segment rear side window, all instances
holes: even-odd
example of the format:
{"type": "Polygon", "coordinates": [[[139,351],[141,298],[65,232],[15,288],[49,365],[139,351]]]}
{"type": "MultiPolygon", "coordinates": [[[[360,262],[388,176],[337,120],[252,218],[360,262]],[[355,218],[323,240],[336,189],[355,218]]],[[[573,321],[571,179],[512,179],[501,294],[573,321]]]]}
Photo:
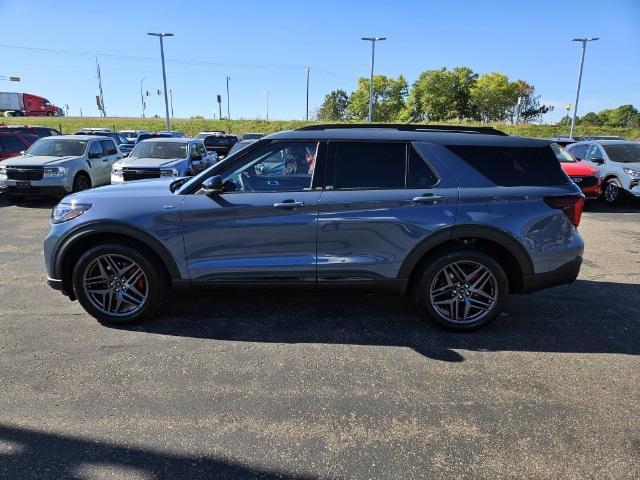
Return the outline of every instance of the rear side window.
{"type": "Polygon", "coordinates": [[[51,130],[47,128],[36,127],[35,130],[36,134],[40,137],[42,138],[43,137],[51,136],[51,130]]]}
{"type": "Polygon", "coordinates": [[[437,184],[437,177],[421,156],[409,145],[402,143],[346,142],[337,142],[333,144],[334,150],[334,160],[330,168],[327,184],[335,189],[391,189],[414,188],[427,188],[437,184]]]}
{"type": "Polygon", "coordinates": [[[102,140],[101,142],[104,152],[105,155],[113,155],[117,153],[117,149],[113,141],[111,140],[102,140]]]}
{"type": "Polygon", "coordinates": [[[502,186],[540,186],[565,184],[569,182],[568,178],[563,172],[559,162],[550,146],[540,147],[502,147],[461,145],[446,147],[463,159],[493,183],[502,186]]]}
{"type": "Polygon", "coordinates": [[[12,136],[0,136],[0,152],[19,152],[26,149],[25,145],[20,142],[16,137],[12,136]]]}

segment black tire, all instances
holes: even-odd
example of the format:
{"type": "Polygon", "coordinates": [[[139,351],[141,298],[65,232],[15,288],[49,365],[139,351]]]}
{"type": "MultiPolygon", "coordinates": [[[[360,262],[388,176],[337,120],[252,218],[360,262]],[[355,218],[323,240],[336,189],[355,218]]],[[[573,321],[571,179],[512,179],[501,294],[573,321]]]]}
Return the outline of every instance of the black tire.
{"type": "Polygon", "coordinates": [[[47,116],[52,116],[55,115],[51,112],[47,112],[47,116]]]}
{"type": "Polygon", "coordinates": [[[122,325],[149,319],[161,306],[166,290],[166,279],[164,274],[143,250],[126,245],[113,243],[99,245],[90,249],[80,257],[73,268],[72,277],[72,284],[75,295],[80,303],[86,311],[100,322],[105,324],[122,325]],[[146,299],[139,306],[137,310],[116,315],[105,312],[103,308],[98,308],[95,304],[95,295],[92,300],[84,281],[85,273],[89,273],[95,260],[106,255],[110,255],[135,262],[140,268],[144,274],[146,290],[146,299]]]}
{"type": "MultiPolygon", "coordinates": [[[[460,331],[468,331],[488,325],[501,313],[509,293],[509,281],[502,266],[491,257],[482,251],[468,248],[457,248],[442,252],[439,256],[424,263],[423,271],[419,273],[413,290],[414,300],[421,314],[427,318],[435,321],[439,325],[448,329],[460,331]],[[438,283],[444,279],[443,275],[447,274],[443,269],[454,264],[469,269],[470,274],[476,266],[482,266],[492,274],[493,278],[489,277],[490,294],[495,298],[487,303],[491,304],[482,315],[478,314],[476,319],[473,314],[465,321],[448,318],[445,312],[448,308],[450,316],[454,316],[454,307],[458,312],[461,306],[466,316],[465,305],[488,300],[484,299],[485,292],[473,293],[473,287],[469,288],[470,282],[479,280],[472,277],[468,281],[466,288],[464,283],[460,286],[460,290],[455,290],[458,283],[454,279],[451,287],[447,284],[436,289],[438,283]],[[446,293],[437,294],[435,298],[439,298],[443,301],[455,302],[456,306],[452,305],[439,307],[432,303],[432,287],[436,291],[443,288],[452,289],[443,297],[437,297],[446,293]],[[450,292],[453,297],[448,297],[450,292]]],[[[469,312],[480,309],[476,306],[470,306],[469,312]]]]}
{"type": "Polygon", "coordinates": [[[624,190],[621,182],[616,178],[610,178],[605,181],[603,186],[601,199],[608,205],[613,205],[619,203],[623,195],[624,190]]]}
{"type": "Polygon", "coordinates": [[[90,189],[92,185],[89,176],[83,173],[79,173],[74,177],[73,188],[74,193],[89,189],[90,189]]]}

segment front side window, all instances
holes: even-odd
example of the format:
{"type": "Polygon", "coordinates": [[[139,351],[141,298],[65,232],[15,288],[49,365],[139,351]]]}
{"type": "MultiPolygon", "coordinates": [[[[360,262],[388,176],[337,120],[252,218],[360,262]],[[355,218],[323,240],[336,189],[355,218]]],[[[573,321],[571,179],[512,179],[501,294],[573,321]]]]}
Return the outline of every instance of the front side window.
{"type": "Polygon", "coordinates": [[[203,158],[207,156],[207,153],[203,143],[198,143],[197,146],[197,150],[201,157],[203,157],[203,158]]]}
{"type": "Polygon", "coordinates": [[[604,148],[610,160],[615,162],[626,163],[640,163],[640,143],[626,143],[624,144],[613,144],[605,145],[604,148]]]}
{"type": "Polygon", "coordinates": [[[587,150],[589,148],[589,144],[582,144],[578,145],[568,145],[567,149],[575,159],[581,160],[585,159],[587,150]]]}
{"type": "Polygon", "coordinates": [[[101,142],[105,155],[113,155],[117,153],[117,150],[115,145],[113,141],[111,140],[102,140],[101,142]]]}
{"type": "Polygon", "coordinates": [[[182,159],[187,158],[188,143],[152,141],[138,143],[131,153],[131,157],[146,158],[171,159],[182,159]]]}
{"type": "Polygon", "coordinates": [[[241,166],[223,177],[223,183],[226,192],[279,191],[296,191],[308,189],[311,187],[318,146],[318,142],[284,142],[269,144],[247,156],[241,166]]]}
{"type": "Polygon", "coordinates": [[[99,158],[103,156],[104,154],[104,150],[100,141],[96,141],[91,144],[89,151],[89,157],[92,158],[99,158]]]}
{"type": "Polygon", "coordinates": [[[83,155],[87,144],[87,140],[56,139],[53,137],[46,137],[48,138],[41,139],[34,143],[26,152],[28,155],[41,156],[54,156],[58,157],[69,156],[79,156],[83,155]]]}
{"type": "Polygon", "coordinates": [[[599,159],[604,157],[602,150],[597,145],[593,144],[592,144],[588,150],[585,159],[588,161],[594,160],[592,159],[597,158],[599,159]]]}

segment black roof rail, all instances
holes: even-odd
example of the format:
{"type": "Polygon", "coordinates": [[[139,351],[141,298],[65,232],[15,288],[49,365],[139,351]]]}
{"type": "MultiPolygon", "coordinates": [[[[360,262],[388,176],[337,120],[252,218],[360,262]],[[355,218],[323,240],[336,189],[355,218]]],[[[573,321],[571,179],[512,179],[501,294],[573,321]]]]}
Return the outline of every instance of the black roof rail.
{"type": "Polygon", "coordinates": [[[438,125],[416,124],[373,123],[366,123],[364,124],[320,124],[301,127],[295,130],[304,131],[339,129],[395,129],[399,131],[432,132],[437,132],[468,133],[507,136],[509,135],[492,127],[484,127],[457,125],[438,125]]]}

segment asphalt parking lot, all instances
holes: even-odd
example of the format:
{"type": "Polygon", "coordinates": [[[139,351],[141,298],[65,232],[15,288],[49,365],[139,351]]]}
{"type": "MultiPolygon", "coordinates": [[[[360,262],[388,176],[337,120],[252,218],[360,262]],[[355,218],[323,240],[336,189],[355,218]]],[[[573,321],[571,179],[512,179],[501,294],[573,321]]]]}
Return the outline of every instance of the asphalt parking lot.
{"type": "Polygon", "coordinates": [[[120,329],[101,326],[74,303],[47,287],[41,248],[52,203],[40,201],[11,205],[0,199],[0,478],[22,478],[286,478],[640,478],[640,203],[631,203],[615,208],[589,203],[580,228],[587,244],[583,269],[577,283],[509,300],[504,315],[489,327],[471,334],[454,334],[423,323],[403,299],[382,296],[243,293],[174,297],[153,322],[120,329]]]}

